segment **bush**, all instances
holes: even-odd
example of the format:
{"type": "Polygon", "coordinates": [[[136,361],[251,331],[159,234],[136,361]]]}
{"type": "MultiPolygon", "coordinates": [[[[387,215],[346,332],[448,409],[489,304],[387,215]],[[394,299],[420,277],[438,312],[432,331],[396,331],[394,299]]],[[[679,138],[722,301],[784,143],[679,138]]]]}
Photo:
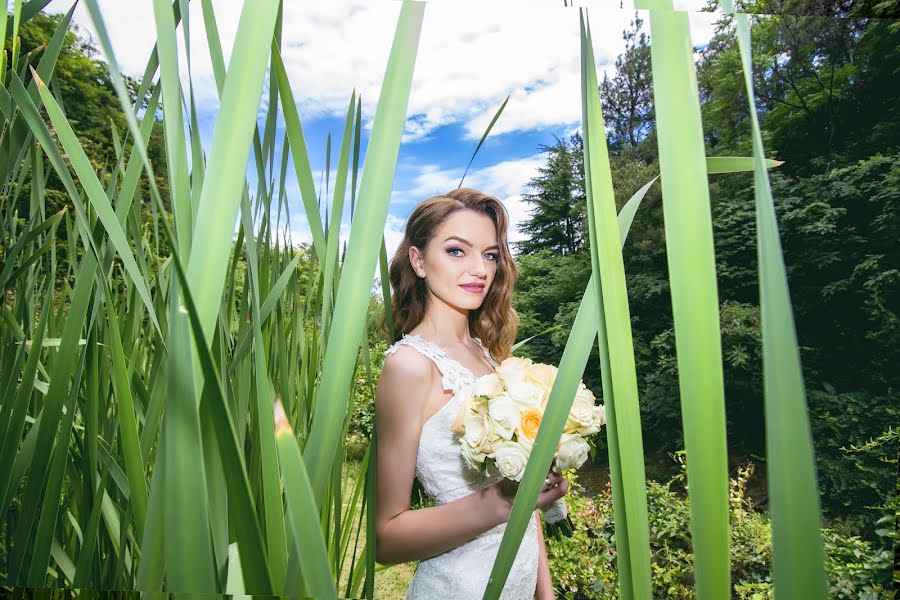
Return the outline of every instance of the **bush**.
{"type": "MultiPolygon", "coordinates": [[[[585,496],[574,469],[564,473],[569,480],[571,493],[566,496],[575,531],[571,538],[545,539],[554,587],[559,597],[577,599],[618,599],[615,539],[611,486],[593,498],[585,496]]],[[[647,490],[651,557],[652,597],[657,598],[694,598],[693,559],[690,532],[690,507],[683,494],[686,484],[686,471],[681,450],[674,455],[681,465],[681,471],[664,484],[649,480],[647,490]]],[[[747,600],[766,600],[774,598],[771,576],[771,522],[768,514],[756,511],[746,494],[746,484],[755,467],[751,464],[738,470],[737,477],[730,481],[731,562],[732,598],[747,600]]],[[[892,517],[886,516],[880,521],[882,528],[878,530],[882,546],[876,549],[869,541],[828,528],[823,529],[830,598],[893,598],[890,584],[894,533],[892,517]]]]}

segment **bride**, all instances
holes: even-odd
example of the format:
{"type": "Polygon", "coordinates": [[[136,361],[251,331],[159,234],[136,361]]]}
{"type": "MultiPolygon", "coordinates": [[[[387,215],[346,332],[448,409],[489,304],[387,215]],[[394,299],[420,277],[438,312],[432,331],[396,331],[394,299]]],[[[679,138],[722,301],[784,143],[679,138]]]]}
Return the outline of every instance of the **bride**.
{"type": "MultiPolygon", "coordinates": [[[[507,213],[500,200],[465,187],[421,202],[410,215],[403,240],[390,262],[393,325],[400,338],[387,349],[375,397],[377,470],[376,561],[384,565],[420,560],[405,597],[409,600],[472,600],[483,596],[511,510],[513,493],[494,465],[484,475],[465,464],[457,436],[449,430],[459,406],[457,391],[490,372],[509,355],[519,319],[510,303],[518,272],[507,245],[507,213]],[[413,476],[417,476],[436,506],[410,510],[413,476]]],[[[538,510],[534,511],[500,597],[511,600],[554,598],[538,510]]],[[[569,481],[552,471],[536,503],[536,509],[547,507],[567,492],[569,481]]]]}

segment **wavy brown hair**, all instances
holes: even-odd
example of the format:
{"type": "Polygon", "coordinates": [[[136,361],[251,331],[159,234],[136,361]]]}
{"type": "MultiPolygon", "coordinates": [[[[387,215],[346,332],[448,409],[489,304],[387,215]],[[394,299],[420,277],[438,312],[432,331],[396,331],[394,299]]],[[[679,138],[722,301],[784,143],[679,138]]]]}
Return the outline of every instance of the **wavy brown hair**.
{"type": "MultiPolygon", "coordinates": [[[[428,297],[425,281],[417,276],[409,261],[409,250],[412,245],[423,251],[439,225],[455,212],[468,209],[487,215],[496,227],[499,249],[497,270],[491,286],[480,307],[469,312],[469,335],[480,338],[496,360],[501,361],[511,355],[511,347],[515,340],[519,318],[511,303],[514,286],[518,276],[518,269],[509,250],[507,240],[508,214],[503,204],[496,198],[470,188],[461,188],[424,200],[416,207],[408,218],[403,239],[390,261],[389,278],[392,290],[391,308],[395,335],[392,341],[396,341],[416,327],[425,316],[428,297]]],[[[390,333],[386,324],[386,315],[382,315],[381,326],[390,340],[390,333]]]]}

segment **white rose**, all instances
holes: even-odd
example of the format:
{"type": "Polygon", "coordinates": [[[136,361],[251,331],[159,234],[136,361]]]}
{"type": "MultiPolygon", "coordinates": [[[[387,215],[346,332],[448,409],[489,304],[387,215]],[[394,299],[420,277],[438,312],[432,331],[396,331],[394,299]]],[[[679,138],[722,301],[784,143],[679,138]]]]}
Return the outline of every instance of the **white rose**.
{"type": "Polygon", "coordinates": [[[543,391],[537,386],[525,381],[513,383],[509,385],[506,395],[513,399],[519,405],[521,409],[533,408],[540,408],[542,399],[544,395],[543,391]]]}
{"type": "Polygon", "coordinates": [[[592,401],[587,399],[583,396],[576,396],[571,409],[564,428],[564,432],[569,433],[578,433],[584,435],[582,430],[592,426],[594,421],[594,406],[592,401]]]}
{"type": "Polygon", "coordinates": [[[516,481],[521,481],[528,459],[528,452],[519,443],[513,442],[504,442],[497,451],[495,458],[498,469],[503,476],[516,481]]]}
{"type": "Polygon", "coordinates": [[[503,391],[503,385],[498,374],[494,373],[476,379],[474,393],[477,396],[481,395],[491,397],[501,394],[503,391]]]}
{"type": "Polygon", "coordinates": [[[472,397],[473,386],[468,386],[460,389],[457,393],[461,396],[461,402],[460,407],[450,428],[453,433],[460,434],[464,434],[464,421],[467,416],[474,413],[477,409],[478,404],[476,399],[472,397]]]}
{"type": "Polygon", "coordinates": [[[509,357],[501,363],[497,370],[504,383],[508,386],[514,383],[524,381],[527,369],[534,363],[529,358],[509,357]]]}
{"type": "Polygon", "coordinates": [[[580,382],[576,393],[576,397],[584,400],[593,404],[595,400],[594,394],[585,386],[583,382],[580,382]]]}
{"type": "Polygon", "coordinates": [[[496,432],[491,435],[483,446],[481,450],[488,458],[495,458],[495,453],[507,440],[496,434],[496,432]]]}
{"type": "Polygon", "coordinates": [[[579,435],[563,433],[558,446],[557,453],[557,463],[560,470],[572,468],[579,468],[587,459],[590,447],[586,441],[579,435]]]}
{"type": "Polygon", "coordinates": [[[493,425],[491,420],[483,413],[476,413],[465,416],[464,423],[465,430],[464,439],[473,449],[483,451],[483,447],[493,433],[493,425]]]}
{"type": "Polygon", "coordinates": [[[598,433],[600,429],[605,423],[605,405],[595,405],[592,410],[593,416],[593,420],[591,425],[583,428],[579,431],[575,432],[583,436],[592,435],[598,433]]]}
{"type": "Polygon", "coordinates": [[[485,459],[485,455],[473,448],[464,440],[462,440],[460,446],[460,453],[467,465],[472,468],[479,469],[479,463],[483,463],[485,459]]]}
{"type": "Polygon", "coordinates": [[[507,440],[511,439],[513,432],[520,422],[521,415],[521,411],[514,401],[507,396],[503,395],[489,400],[489,413],[494,425],[494,431],[499,435],[507,440]]]}

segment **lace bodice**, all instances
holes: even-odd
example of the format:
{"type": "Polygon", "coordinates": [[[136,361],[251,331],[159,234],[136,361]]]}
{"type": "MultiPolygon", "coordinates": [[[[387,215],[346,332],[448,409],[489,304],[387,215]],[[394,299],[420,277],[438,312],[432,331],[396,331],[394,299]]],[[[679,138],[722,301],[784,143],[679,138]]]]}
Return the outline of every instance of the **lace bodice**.
{"type": "MultiPolygon", "coordinates": [[[[416,461],[416,475],[428,495],[440,506],[476,492],[500,480],[502,476],[496,466],[490,466],[485,477],[476,469],[468,466],[460,453],[459,437],[450,430],[463,397],[461,391],[475,383],[476,377],[472,371],[451,357],[438,345],[417,335],[403,334],[402,338],[386,350],[385,358],[401,345],[409,345],[433,361],[441,374],[443,389],[453,392],[452,397],[423,424],[416,461]]],[[[443,600],[469,599],[482,596],[506,526],[505,522],[442,554],[420,562],[406,595],[407,600],[439,598],[443,600]]],[[[535,591],[538,563],[538,543],[535,521],[532,517],[501,595],[504,600],[532,599],[535,591]]],[[[478,337],[475,338],[486,358],[495,368],[499,365],[478,337]]]]}

